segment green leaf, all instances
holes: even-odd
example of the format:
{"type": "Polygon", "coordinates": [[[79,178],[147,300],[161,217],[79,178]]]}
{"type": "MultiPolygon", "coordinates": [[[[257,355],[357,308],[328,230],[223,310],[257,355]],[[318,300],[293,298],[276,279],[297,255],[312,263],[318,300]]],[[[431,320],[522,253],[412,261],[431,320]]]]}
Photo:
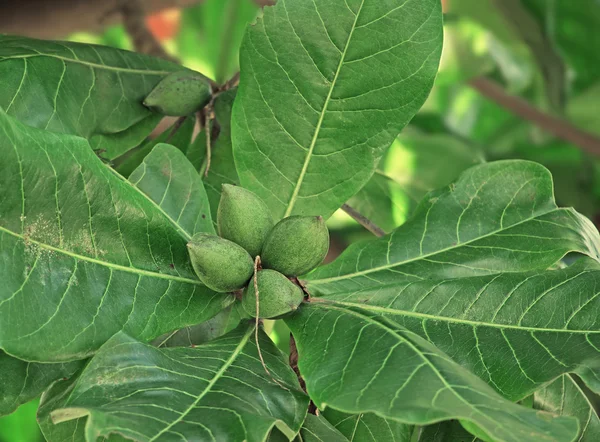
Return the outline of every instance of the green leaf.
{"type": "Polygon", "coordinates": [[[389,319],[373,315],[368,311],[340,305],[310,303],[299,309],[295,315],[286,320],[296,340],[299,356],[299,368],[311,398],[320,410],[329,407],[352,414],[370,411],[384,417],[408,424],[422,425],[438,421],[458,418],[475,423],[497,442],[573,441],[579,428],[575,419],[544,414],[512,403],[503,398],[483,381],[459,365],[426,340],[389,319]]]}
{"type": "MultiPolygon", "coordinates": [[[[580,423],[580,433],[577,442],[594,442],[600,439],[600,421],[594,408],[574,380],[570,375],[564,375],[535,393],[534,408],[562,415],[577,417],[580,423]]],[[[481,440],[468,433],[457,421],[448,421],[422,428],[420,432],[418,442],[481,442],[481,440]]]]}
{"type": "Polygon", "coordinates": [[[144,159],[152,150],[158,144],[163,143],[167,143],[176,147],[186,154],[187,149],[190,144],[195,124],[195,118],[189,116],[178,129],[173,133],[174,127],[169,127],[154,139],[147,139],[139,146],[131,150],[115,160],[115,170],[124,177],[128,178],[135,169],[140,166],[144,159]]]}
{"type": "Polygon", "coordinates": [[[142,105],[142,100],[167,73],[184,68],[172,63],[135,53],[107,47],[75,43],[37,40],[22,37],[0,36],[0,76],[3,80],[0,85],[0,106],[10,115],[31,126],[56,132],[77,135],[89,139],[93,148],[106,150],[105,156],[112,160],[143,140],[160,119],[160,115],[154,114],[142,105]]]}
{"type": "Polygon", "coordinates": [[[353,415],[340,412],[329,407],[322,413],[331,424],[351,441],[372,442],[411,442],[414,427],[392,420],[382,418],[372,413],[362,413],[357,415],[353,415]]]}
{"type": "MultiPolygon", "coordinates": [[[[316,416],[312,414],[307,414],[306,419],[300,431],[300,436],[297,440],[301,442],[348,442],[348,439],[341,433],[322,416],[316,416]]],[[[363,439],[356,438],[357,441],[362,441],[363,439]]]]}
{"type": "MultiPolygon", "coordinates": [[[[295,442],[348,442],[348,439],[331,425],[322,415],[318,416],[308,413],[298,436],[292,440],[295,442]]],[[[288,438],[275,428],[268,437],[268,442],[289,442],[288,438]]]]}
{"type": "Polygon", "coordinates": [[[166,332],[209,319],[234,300],[232,296],[214,293],[202,285],[193,272],[186,247],[187,241],[181,226],[176,225],[143,194],[101,162],[83,139],[28,127],[0,112],[0,189],[0,273],[4,286],[0,296],[0,346],[9,354],[31,361],[58,362],[87,358],[113,334],[121,330],[142,340],[150,340],[166,332]]]}
{"type": "Polygon", "coordinates": [[[509,399],[518,400],[527,396],[544,384],[565,373],[578,371],[594,391],[600,391],[600,324],[596,313],[600,305],[597,287],[600,283],[600,263],[586,258],[565,269],[541,272],[509,273],[467,278],[445,279],[399,283],[313,299],[330,305],[346,308],[361,308],[373,314],[382,315],[428,340],[463,366],[467,367],[509,399]]]}
{"type": "MultiPolygon", "coordinates": [[[[59,398],[50,414],[56,424],[87,415],[86,438],[91,441],[115,431],[124,436],[139,441],[162,440],[190,440],[199,439],[264,441],[272,428],[276,427],[291,439],[299,430],[305,418],[308,399],[300,389],[296,376],[283,357],[266,335],[260,331],[260,344],[263,356],[275,381],[265,371],[258,357],[253,326],[246,323],[227,335],[195,348],[173,348],[159,349],[139,342],[122,333],[117,334],[106,343],[86,367],[78,379],[65,391],[57,390],[59,398]]],[[[43,398],[52,402],[53,391],[43,398]]]]}
{"type": "Polygon", "coordinates": [[[166,334],[154,340],[153,344],[158,347],[193,347],[207,342],[217,338],[227,333],[237,327],[241,320],[249,317],[243,309],[240,302],[236,302],[220,312],[215,316],[207,321],[166,334]]]}
{"type": "Polygon", "coordinates": [[[158,144],[144,159],[141,165],[130,175],[129,180],[135,187],[148,196],[173,224],[180,227],[184,235],[189,239],[195,234],[201,232],[215,234],[208,199],[201,179],[193,166],[179,149],[168,144],[158,144]]]}
{"type": "Polygon", "coordinates": [[[39,396],[45,390],[55,381],[62,378],[69,378],[84,364],[80,361],[68,363],[48,364],[39,364],[20,360],[0,351],[0,390],[2,393],[0,396],[0,416],[12,413],[20,406],[39,396]]]}
{"type": "Polygon", "coordinates": [[[317,269],[308,276],[308,287],[312,294],[340,293],[387,284],[430,279],[439,279],[547,269],[569,252],[579,252],[597,258],[600,248],[600,240],[597,231],[590,221],[571,209],[559,209],[554,202],[551,175],[544,167],[531,162],[515,160],[489,163],[474,167],[463,173],[457,181],[444,189],[429,193],[420,204],[412,218],[394,232],[379,239],[353,244],[332,263],[317,269]]]}
{"type": "Polygon", "coordinates": [[[600,440],[600,419],[596,411],[593,406],[587,398],[585,394],[570,375],[564,375],[535,393],[534,398],[534,408],[558,414],[577,417],[579,419],[581,431],[578,442],[594,442],[600,440]]]}
{"type": "Polygon", "coordinates": [[[248,28],[241,47],[241,79],[233,117],[233,138],[235,159],[242,185],[255,192],[265,200],[277,218],[296,214],[329,216],[367,183],[385,150],[422,105],[430,90],[437,70],[442,44],[442,16],[440,0],[383,1],[379,0],[281,0],[273,7],[266,9],[256,25],[248,28]]]}
{"type": "Polygon", "coordinates": [[[466,430],[461,425],[458,421],[446,421],[440,423],[423,427],[420,430],[418,438],[418,442],[482,442],[478,438],[472,435],[466,430]]]}

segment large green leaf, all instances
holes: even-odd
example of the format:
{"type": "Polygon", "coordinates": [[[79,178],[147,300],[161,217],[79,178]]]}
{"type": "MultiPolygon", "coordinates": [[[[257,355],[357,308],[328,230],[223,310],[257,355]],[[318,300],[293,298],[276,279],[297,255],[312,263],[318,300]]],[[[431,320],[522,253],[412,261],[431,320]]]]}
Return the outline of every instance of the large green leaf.
{"type": "Polygon", "coordinates": [[[177,148],[168,144],[158,144],[144,159],[142,163],[129,177],[129,181],[152,200],[160,211],[171,220],[173,225],[179,226],[184,236],[189,240],[195,234],[201,232],[215,234],[208,199],[201,179],[196,170],[183,153],[177,148]]]}
{"type": "Polygon", "coordinates": [[[320,409],[329,407],[348,413],[374,412],[380,416],[409,424],[421,425],[456,418],[474,423],[496,442],[573,441],[579,428],[575,419],[553,416],[519,406],[506,400],[480,379],[458,364],[426,340],[389,319],[374,315],[368,311],[341,305],[310,303],[301,307],[295,315],[286,320],[296,340],[299,357],[299,368],[311,398],[320,409]]]}
{"type": "MultiPolygon", "coordinates": [[[[195,348],[173,348],[159,349],[139,342],[122,333],[117,334],[103,346],[77,379],[66,391],[62,387],[57,390],[60,399],[53,403],[54,409],[50,414],[56,424],[87,415],[86,436],[89,441],[114,432],[137,441],[222,440],[264,441],[272,428],[276,427],[291,439],[300,429],[306,415],[308,399],[300,389],[296,376],[281,354],[267,336],[261,332],[259,340],[263,356],[271,374],[266,373],[258,357],[253,325],[244,324],[225,336],[195,348]]],[[[44,397],[44,401],[53,401],[51,392],[44,397]]]]}
{"type": "Polygon", "coordinates": [[[457,181],[444,189],[429,193],[423,200],[410,220],[390,234],[376,240],[353,244],[332,263],[316,270],[308,276],[308,286],[312,294],[339,293],[403,281],[417,281],[546,269],[554,264],[569,252],[575,251],[598,258],[600,241],[597,231],[590,221],[573,210],[558,208],[554,202],[551,175],[544,167],[534,163],[518,160],[489,163],[468,169],[457,181]]]}
{"type": "Polygon", "coordinates": [[[565,373],[578,371],[595,391],[600,391],[600,319],[597,313],[600,306],[598,291],[600,284],[600,263],[587,258],[565,269],[541,272],[511,273],[465,278],[398,283],[359,291],[313,299],[328,305],[362,309],[374,314],[382,315],[428,340],[455,360],[488,382],[507,398],[517,400],[527,396],[544,384],[565,373]]]}
{"type": "Polygon", "coordinates": [[[232,124],[235,159],[242,185],[256,192],[265,200],[277,218],[295,214],[330,216],[368,181],[384,151],[422,105],[430,90],[437,68],[442,44],[442,16],[440,0],[281,0],[274,7],[265,8],[263,17],[246,32],[240,52],[241,76],[232,124]]]}
{"type": "Polygon", "coordinates": [[[56,132],[78,135],[89,139],[93,148],[106,150],[105,157],[112,159],[139,144],[162,117],[151,112],[141,104],[143,99],[166,74],[183,68],[172,63],[135,53],[107,47],[67,42],[59,42],[36,40],[23,37],[0,36],[0,108],[28,125],[56,132]]]}
{"type": "Polygon", "coordinates": [[[331,424],[351,441],[370,442],[411,442],[414,426],[403,424],[397,421],[382,418],[372,413],[363,413],[356,415],[352,415],[340,412],[331,408],[327,408],[323,413],[325,417],[331,424]]]}
{"type": "Polygon", "coordinates": [[[534,408],[558,414],[578,417],[581,430],[578,442],[595,442],[600,440],[600,419],[596,411],[593,406],[587,398],[585,394],[570,375],[564,375],[535,393],[534,400],[534,408]]]}
{"type": "Polygon", "coordinates": [[[149,340],[166,332],[208,319],[233,301],[233,297],[214,293],[200,284],[191,267],[182,229],[141,192],[113,172],[98,159],[83,139],[28,127],[2,113],[0,117],[0,241],[0,273],[4,289],[0,294],[0,346],[9,354],[32,361],[55,362],[86,358],[120,329],[142,340],[149,340]]]}
{"type": "MultiPolygon", "coordinates": [[[[578,417],[580,424],[580,432],[576,442],[594,442],[600,440],[600,421],[596,411],[571,376],[564,375],[535,393],[534,408],[552,412],[556,414],[578,417]]],[[[422,428],[419,434],[418,442],[482,442],[478,438],[470,434],[456,421],[448,421],[422,428]]]]}
{"type": "Polygon", "coordinates": [[[46,364],[34,363],[20,360],[0,351],[0,416],[12,413],[21,405],[37,397],[55,381],[61,378],[67,378],[74,374],[84,364],[80,361],[68,363],[46,364]]]}

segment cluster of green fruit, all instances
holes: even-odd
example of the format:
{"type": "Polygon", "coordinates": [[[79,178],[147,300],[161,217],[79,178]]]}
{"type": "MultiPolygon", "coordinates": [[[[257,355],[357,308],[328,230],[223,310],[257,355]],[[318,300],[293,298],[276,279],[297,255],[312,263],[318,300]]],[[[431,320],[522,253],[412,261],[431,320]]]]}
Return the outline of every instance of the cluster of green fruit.
{"type": "Polygon", "coordinates": [[[262,318],[278,317],[297,309],[304,297],[303,291],[288,278],[307,273],[319,265],[326,256],[329,246],[329,232],[321,216],[293,216],[285,218],[275,224],[266,205],[257,195],[246,189],[226,184],[223,188],[217,215],[217,228],[219,236],[202,233],[194,236],[188,244],[192,264],[199,279],[208,287],[218,292],[231,292],[243,289],[242,304],[245,311],[253,317],[257,316],[257,306],[256,291],[258,291],[258,316],[262,318]],[[256,275],[256,288],[253,280],[255,262],[252,257],[260,256],[260,266],[256,275]]]}

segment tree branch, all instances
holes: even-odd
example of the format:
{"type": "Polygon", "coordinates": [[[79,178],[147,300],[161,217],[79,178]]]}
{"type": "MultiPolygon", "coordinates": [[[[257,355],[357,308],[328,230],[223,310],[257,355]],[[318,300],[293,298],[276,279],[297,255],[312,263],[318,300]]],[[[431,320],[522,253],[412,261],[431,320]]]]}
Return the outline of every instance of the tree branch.
{"type": "Polygon", "coordinates": [[[345,212],[373,234],[379,237],[383,236],[386,234],[384,230],[379,227],[374,223],[347,204],[343,204],[341,208],[345,212]]]}
{"type": "Polygon", "coordinates": [[[494,82],[484,77],[478,77],[469,82],[470,86],[486,97],[490,99],[514,114],[521,117],[529,122],[563,140],[571,143],[577,146],[586,152],[596,156],[600,156],[600,138],[578,128],[571,123],[565,120],[545,113],[534,107],[526,101],[519,97],[513,96],[505,92],[503,88],[494,82]]]}

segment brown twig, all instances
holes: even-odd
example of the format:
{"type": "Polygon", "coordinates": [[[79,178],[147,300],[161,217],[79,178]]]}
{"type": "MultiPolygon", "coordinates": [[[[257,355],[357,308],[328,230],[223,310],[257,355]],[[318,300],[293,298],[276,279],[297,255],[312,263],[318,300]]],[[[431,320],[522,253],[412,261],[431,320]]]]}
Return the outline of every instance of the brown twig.
{"type": "Polygon", "coordinates": [[[529,122],[563,140],[571,143],[577,146],[586,152],[596,156],[600,156],[600,138],[582,130],[565,120],[545,113],[534,107],[522,98],[510,95],[500,86],[494,82],[484,77],[478,77],[469,82],[470,86],[480,93],[516,115],[521,117],[529,122]]]}
{"type": "Polygon", "coordinates": [[[373,234],[379,237],[383,236],[386,234],[384,230],[379,227],[374,223],[370,220],[361,214],[356,210],[347,204],[343,204],[341,208],[345,212],[373,234]]]}
{"type": "MultiPolygon", "coordinates": [[[[299,383],[303,391],[307,394],[306,384],[299,370],[298,365],[298,361],[299,357],[295,340],[292,334],[290,332],[290,349],[289,364],[296,374],[299,383]]],[[[311,399],[308,409],[309,413],[318,415],[318,409],[311,399]]]]}

